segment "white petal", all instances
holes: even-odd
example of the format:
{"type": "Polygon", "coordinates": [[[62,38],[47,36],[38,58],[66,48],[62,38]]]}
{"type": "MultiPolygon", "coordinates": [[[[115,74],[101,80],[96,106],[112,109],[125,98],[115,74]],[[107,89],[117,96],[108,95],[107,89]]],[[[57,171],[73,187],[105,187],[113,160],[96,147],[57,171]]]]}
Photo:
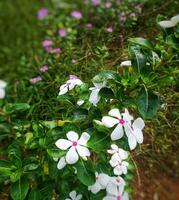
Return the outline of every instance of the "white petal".
{"type": "Polygon", "coordinates": [[[127,159],[128,155],[128,152],[120,148],[119,147],[118,153],[122,160],[123,159],[127,159]]]}
{"type": "Polygon", "coordinates": [[[129,200],[129,196],[127,192],[126,191],[123,195],[121,200],[129,200]]]}
{"type": "Polygon", "coordinates": [[[114,140],[112,141],[117,140],[123,137],[124,133],[123,128],[121,124],[118,124],[111,134],[111,139],[114,140]]]}
{"type": "Polygon", "coordinates": [[[115,117],[119,119],[121,119],[121,115],[119,111],[120,110],[116,108],[111,110],[110,110],[108,114],[113,117],[115,117]]]}
{"type": "Polygon", "coordinates": [[[102,199],[104,200],[116,200],[116,197],[108,194],[107,196],[102,199]]]}
{"type": "Polygon", "coordinates": [[[102,118],[102,122],[104,125],[105,126],[109,128],[113,127],[114,125],[118,124],[119,120],[115,118],[109,116],[105,116],[102,118]]]}
{"type": "Polygon", "coordinates": [[[97,194],[101,189],[101,186],[97,180],[96,183],[93,185],[88,187],[88,191],[89,189],[93,194],[97,194]]]}
{"type": "Polygon", "coordinates": [[[76,147],[78,153],[81,157],[85,157],[88,156],[86,157],[90,156],[90,151],[88,150],[89,149],[83,146],[79,145],[76,147]]]}
{"type": "Polygon", "coordinates": [[[142,118],[137,118],[133,123],[132,127],[134,128],[132,129],[136,129],[137,128],[142,130],[144,128],[145,124],[142,118]]]}
{"type": "Polygon", "coordinates": [[[130,66],[131,66],[131,62],[132,61],[129,60],[121,62],[120,66],[127,66],[125,67],[130,66]]]}
{"type": "Polygon", "coordinates": [[[136,148],[137,142],[135,136],[133,134],[129,134],[128,139],[129,146],[131,150],[134,150],[136,148]]]}
{"type": "Polygon", "coordinates": [[[76,85],[82,85],[83,83],[80,79],[76,79],[75,82],[76,85]]]}
{"type": "Polygon", "coordinates": [[[118,146],[116,144],[112,144],[111,147],[113,149],[117,151],[118,151],[118,146]]]}
{"type": "Polygon", "coordinates": [[[116,185],[111,181],[110,181],[107,186],[106,189],[107,193],[117,196],[118,194],[118,189],[117,185],[116,185]]]}
{"type": "Polygon", "coordinates": [[[77,196],[75,200],[81,200],[82,199],[82,195],[81,194],[77,195],[77,196]]]}
{"type": "Polygon", "coordinates": [[[118,164],[119,163],[115,160],[111,159],[109,162],[111,166],[112,167],[116,167],[118,164]]]}
{"type": "Polygon", "coordinates": [[[176,25],[175,21],[171,21],[168,20],[164,21],[160,21],[159,24],[161,27],[166,28],[171,28],[175,26],[176,25]]]}
{"type": "Polygon", "coordinates": [[[78,135],[77,133],[73,131],[69,131],[66,135],[69,140],[72,141],[76,141],[74,142],[78,141],[79,136],[78,135]]]}
{"type": "Polygon", "coordinates": [[[77,102],[77,105],[82,106],[80,105],[84,104],[85,101],[81,99],[80,98],[77,102]]]}
{"type": "Polygon", "coordinates": [[[125,166],[121,166],[121,169],[123,174],[127,174],[127,167],[125,166]]]}
{"type": "Polygon", "coordinates": [[[59,170],[63,169],[66,165],[67,164],[65,160],[65,157],[61,157],[57,165],[57,167],[59,170]]]}
{"type": "Polygon", "coordinates": [[[121,167],[117,166],[116,166],[113,171],[115,175],[121,175],[123,173],[121,167]]]}
{"type": "Polygon", "coordinates": [[[60,91],[58,95],[63,95],[67,93],[68,92],[68,88],[67,84],[65,84],[60,87],[60,91]]]}
{"type": "Polygon", "coordinates": [[[66,162],[69,164],[73,164],[77,162],[79,158],[78,153],[77,155],[76,148],[75,147],[71,147],[67,153],[66,156],[66,162]]]}
{"type": "Polygon", "coordinates": [[[0,99],[4,99],[5,97],[5,90],[2,88],[0,88],[0,99]]]}
{"type": "Polygon", "coordinates": [[[124,126],[125,133],[127,137],[133,132],[133,131],[130,124],[129,123],[125,123],[124,126]]]}
{"type": "Polygon", "coordinates": [[[131,124],[131,120],[133,120],[133,116],[129,114],[128,108],[127,110],[125,107],[125,112],[123,113],[122,114],[124,120],[129,124],[131,124]]]}
{"type": "Polygon", "coordinates": [[[133,133],[136,138],[136,139],[139,144],[143,143],[144,138],[143,137],[143,132],[139,129],[135,129],[133,133]]]}
{"type": "Polygon", "coordinates": [[[92,90],[92,91],[89,98],[89,102],[93,104],[94,105],[96,105],[99,101],[100,100],[99,91],[98,89],[96,89],[92,90]]]}
{"type": "Polygon", "coordinates": [[[77,194],[76,191],[71,191],[73,192],[70,192],[69,196],[73,199],[75,199],[77,194]]]}
{"type": "Polygon", "coordinates": [[[110,180],[110,178],[107,174],[101,173],[98,175],[98,181],[101,185],[103,189],[105,189],[110,180]]]}
{"type": "Polygon", "coordinates": [[[83,132],[79,140],[78,141],[79,144],[85,146],[86,146],[89,139],[90,139],[90,135],[86,132],[83,132]]]}
{"type": "Polygon", "coordinates": [[[5,81],[1,80],[0,81],[0,88],[4,88],[8,85],[7,84],[5,81]]]}
{"type": "Polygon", "coordinates": [[[172,16],[171,21],[172,21],[177,24],[178,22],[179,24],[179,15],[177,15],[173,17],[172,16]]]}
{"type": "Polygon", "coordinates": [[[64,139],[61,139],[57,140],[55,144],[59,149],[64,150],[68,149],[72,144],[72,142],[68,140],[64,139]]]}

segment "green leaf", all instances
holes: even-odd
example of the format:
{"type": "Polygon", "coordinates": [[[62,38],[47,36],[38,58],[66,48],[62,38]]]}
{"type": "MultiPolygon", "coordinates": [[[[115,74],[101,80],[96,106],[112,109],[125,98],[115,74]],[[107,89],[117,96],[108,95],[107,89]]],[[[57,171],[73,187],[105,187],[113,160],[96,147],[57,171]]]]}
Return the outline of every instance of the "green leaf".
{"type": "Polygon", "coordinates": [[[5,112],[10,113],[19,112],[23,112],[30,109],[30,105],[26,103],[13,103],[15,104],[11,103],[10,103],[6,104],[6,105],[4,109],[5,109],[5,112]]]}
{"type": "Polygon", "coordinates": [[[32,189],[29,195],[29,196],[28,200],[41,200],[42,198],[42,197],[39,190],[37,189],[32,189]]]}
{"type": "Polygon", "coordinates": [[[82,121],[86,120],[86,119],[88,115],[88,110],[81,108],[76,109],[72,110],[71,114],[70,112],[70,118],[71,116],[73,120],[78,121],[82,121]]]}
{"type": "Polygon", "coordinates": [[[4,160],[0,160],[0,174],[4,175],[5,176],[9,176],[11,173],[11,163],[8,161],[4,160]]]}
{"type": "Polygon", "coordinates": [[[160,107],[160,99],[158,95],[152,93],[148,93],[148,91],[144,89],[140,92],[140,93],[138,97],[137,102],[138,109],[143,118],[149,118],[149,119],[153,117],[157,112],[160,107]]]}
{"type": "Polygon", "coordinates": [[[13,200],[24,200],[28,192],[29,188],[28,180],[24,178],[20,179],[18,179],[20,180],[12,184],[10,194],[13,200]]]}
{"type": "Polygon", "coordinates": [[[137,38],[131,38],[127,41],[130,43],[136,44],[148,49],[152,49],[151,50],[155,47],[154,46],[149,40],[139,37],[135,37],[137,38]]]}
{"type": "Polygon", "coordinates": [[[103,88],[99,91],[99,95],[104,98],[112,99],[115,98],[113,91],[109,88],[105,87],[103,88]]]}
{"type": "Polygon", "coordinates": [[[107,70],[108,71],[103,71],[101,72],[93,78],[93,82],[99,83],[102,82],[109,80],[115,80],[116,82],[120,82],[120,78],[119,74],[113,71],[107,70]]]}
{"type": "Polygon", "coordinates": [[[80,160],[82,161],[78,162],[76,166],[77,170],[77,177],[81,183],[87,186],[93,185],[94,184],[96,180],[95,176],[95,172],[93,171],[93,167],[91,163],[88,161],[84,161],[80,160]]]}
{"type": "Polygon", "coordinates": [[[173,35],[168,35],[166,38],[166,43],[172,47],[173,48],[177,50],[179,50],[179,39],[177,38],[173,35]]]}
{"type": "Polygon", "coordinates": [[[135,46],[129,46],[129,51],[132,63],[132,65],[136,70],[137,72],[141,73],[142,71],[146,66],[147,61],[147,57],[145,55],[141,50],[139,47],[135,46]]]}

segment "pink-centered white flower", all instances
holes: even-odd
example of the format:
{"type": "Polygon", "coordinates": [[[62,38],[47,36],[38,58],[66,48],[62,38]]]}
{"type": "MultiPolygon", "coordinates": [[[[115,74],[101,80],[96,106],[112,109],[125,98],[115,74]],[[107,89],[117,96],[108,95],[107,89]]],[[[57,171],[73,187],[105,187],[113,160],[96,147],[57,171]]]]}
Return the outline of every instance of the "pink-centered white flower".
{"type": "MultiPolygon", "coordinates": [[[[57,143],[55,143],[58,148],[62,150],[68,150],[66,156],[65,154],[65,162],[68,164],[73,164],[77,162],[79,158],[79,156],[83,158],[83,157],[85,158],[90,156],[90,152],[87,147],[87,143],[90,138],[90,135],[87,133],[86,132],[82,133],[81,137],[79,139],[79,135],[75,132],[73,131],[69,131],[66,135],[68,139],[60,139],[55,142],[57,143]]],[[[64,160],[61,160],[62,164],[64,164],[63,162],[64,160]]]]}
{"type": "Polygon", "coordinates": [[[114,168],[113,171],[115,175],[118,175],[127,174],[127,170],[129,163],[120,159],[122,158],[117,155],[119,154],[114,154],[109,162],[112,167],[114,168]]]}
{"type": "Polygon", "coordinates": [[[78,77],[74,75],[70,75],[70,78],[65,84],[61,85],[59,95],[63,95],[67,93],[68,91],[73,89],[76,85],[81,85],[84,83],[79,79],[78,78],[78,77]]]}
{"type": "Polygon", "coordinates": [[[123,178],[119,176],[115,177],[111,177],[109,182],[108,183],[106,187],[106,190],[109,195],[113,195],[117,197],[122,195],[124,191],[124,188],[126,184],[123,178]]]}
{"type": "Polygon", "coordinates": [[[121,196],[120,194],[117,196],[109,194],[107,194],[107,196],[102,199],[105,200],[129,200],[129,196],[127,192],[124,192],[121,196]]]}
{"type": "Polygon", "coordinates": [[[96,105],[99,101],[101,97],[100,97],[99,93],[102,88],[106,86],[106,82],[101,82],[103,83],[93,83],[95,87],[92,87],[88,89],[92,91],[91,92],[89,99],[89,102],[93,104],[94,105],[96,105]]]}
{"type": "Polygon", "coordinates": [[[78,196],[76,191],[73,191],[69,193],[69,198],[64,199],[67,200],[81,200],[82,199],[82,195],[80,193],[78,196]]]}
{"type": "Polygon", "coordinates": [[[127,159],[128,157],[128,152],[124,150],[123,149],[118,147],[116,144],[112,144],[111,147],[112,148],[106,151],[110,154],[112,154],[112,157],[116,155],[120,158],[121,161],[127,159]]]}
{"type": "Polygon", "coordinates": [[[0,99],[4,99],[5,97],[5,89],[7,85],[7,83],[5,81],[1,80],[0,81],[0,99]]]}
{"type": "Polygon", "coordinates": [[[102,122],[106,127],[111,128],[115,126],[116,125],[115,129],[112,131],[111,135],[111,139],[113,140],[117,140],[123,137],[124,133],[124,131],[128,130],[128,126],[132,125],[131,124],[131,120],[134,118],[128,113],[127,108],[125,115],[121,115],[119,109],[115,108],[111,110],[110,109],[109,114],[108,112],[109,116],[105,116],[102,118],[102,122]]]}
{"type": "Polygon", "coordinates": [[[88,190],[92,192],[94,194],[98,193],[100,190],[106,189],[107,185],[108,184],[110,180],[110,176],[106,175],[108,174],[102,173],[98,174],[96,171],[95,176],[96,174],[96,180],[95,184],[91,185],[92,186],[88,186],[88,190]]]}

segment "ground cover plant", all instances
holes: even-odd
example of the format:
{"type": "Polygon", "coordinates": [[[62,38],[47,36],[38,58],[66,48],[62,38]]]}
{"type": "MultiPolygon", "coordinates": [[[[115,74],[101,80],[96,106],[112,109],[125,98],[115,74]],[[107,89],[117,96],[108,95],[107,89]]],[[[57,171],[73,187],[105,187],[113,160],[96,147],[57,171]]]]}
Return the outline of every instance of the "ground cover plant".
{"type": "MultiPolygon", "coordinates": [[[[135,158],[135,151],[141,155],[148,149],[140,146],[144,139],[143,132],[150,134],[151,120],[159,126],[163,119],[168,122],[166,109],[167,103],[166,92],[176,92],[178,71],[177,65],[178,61],[178,15],[168,17],[164,16],[157,16],[154,28],[161,30],[154,42],[147,38],[137,37],[130,37],[119,58],[118,51],[113,54],[113,43],[119,40],[117,36],[121,29],[129,30],[135,27],[144,7],[149,2],[129,1],[112,1],[108,2],[98,1],[82,1],[77,3],[52,1],[53,9],[41,8],[37,13],[37,18],[39,25],[45,33],[40,41],[41,47],[33,65],[29,64],[25,57],[21,59],[22,65],[27,67],[24,77],[16,79],[12,85],[3,81],[0,82],[0,93],[1,103],[0,121],[1,133],[0,138],[1,142],[0,179],[2,191],[7,188],[1,198],[18,199],[97,199],[127,199],[132,198],[133,190],[132,182],[137,169],[135,158]]],[[[175,117],[174,126],[179,116],[174,110],[171,117],[175,117]]],[[[178,141],[176,135],[176,141],[175,148],[178,141]]]]}

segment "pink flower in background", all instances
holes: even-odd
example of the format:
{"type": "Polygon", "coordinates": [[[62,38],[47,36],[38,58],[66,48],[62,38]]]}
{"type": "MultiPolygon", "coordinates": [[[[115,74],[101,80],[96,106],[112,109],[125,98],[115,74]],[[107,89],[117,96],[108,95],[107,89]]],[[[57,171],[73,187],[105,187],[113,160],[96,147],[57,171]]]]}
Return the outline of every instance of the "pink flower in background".
{"type": "Polygon", "coordinates": [[[60,54],[61,53],[61,49],[59,48],[54,48],[56,49],[52,49],[50,52],[50,53],[55,54],[60,54]]]}
{"type": "Polygon", "coordinates": [[[53,45],[53,41],[47,39],[47,40],[42,41],[42,45],[44,48],[49,47],[51,47],[53,45]]]}
{"type": "Polygon", "coordinates": [[[92,23],[88,23],[87,22],[86,27],[90,29],[91,28],[93,27],[92,23]]]}
{"type": "Polygon", "coordinates": [[[38,10],[37,16],[39,20],[43,20],[47,15],[48,17],[48,9],[46,8],[42,8],[38,10]]]}
{"type": "Polygon", "coordinates": [[[38,76],[36,77],[35,77],[31,79],[30,80],[31,83],[34,84],[42,80],[43,79],[39,76],[38,76]]]}
{"type": "Polygon", "coordinates": [[[113,31],[113,28],[112,27],[108,27],[107,29],[106,27],[106,31],[110,33],[114,32],[113,31]]]}
{"type": "Polygon", "coordinates": [[[65,37],[67,34],[65,30],[66,29],[60,29],[58,32],[58,33],[61,37],[65,37]]]}
{"type": "Polygon", "coordinates": [[[41,66],[40,68],[40,72],[44,72],[48,71],[48,66],[41,66]]]}
{"type": "Polygon", "coordinates": [[[126,21],[126,16],[125,12],[121,12],[119,16],[119,20],[122,24],[123,23],[126,21]]]}
{"type": "Polygon", "coordinates": [[[100,4],[101,0],[91,0],[92,4],[95,5],[95,6],[100,4]]]}
{"type": "Polygon", "coordinates": [[[81,19],[82,17],[82,15],[80,11],[72,11],[71,14],[71,16],[77,19],[81,19]]]}
{"type": "Polygon", "coordinates": [[[106,2],[105,5],[106,8],[111,8],[112,4],[111,2],[106,2]]]}

